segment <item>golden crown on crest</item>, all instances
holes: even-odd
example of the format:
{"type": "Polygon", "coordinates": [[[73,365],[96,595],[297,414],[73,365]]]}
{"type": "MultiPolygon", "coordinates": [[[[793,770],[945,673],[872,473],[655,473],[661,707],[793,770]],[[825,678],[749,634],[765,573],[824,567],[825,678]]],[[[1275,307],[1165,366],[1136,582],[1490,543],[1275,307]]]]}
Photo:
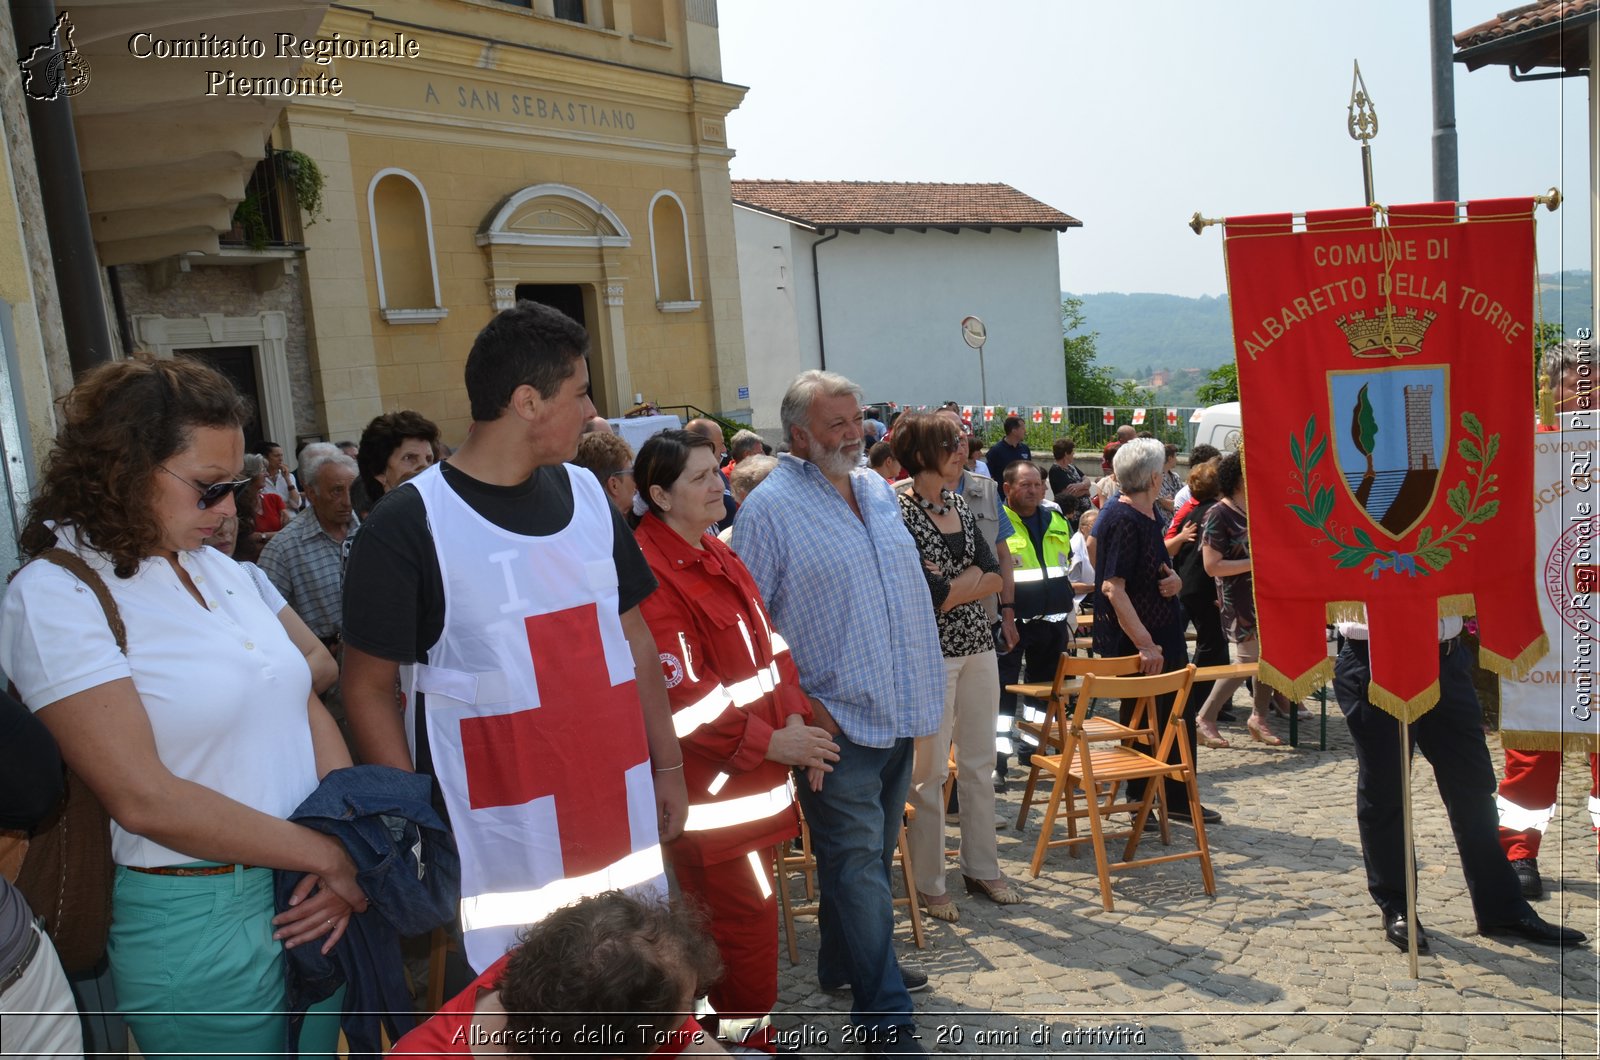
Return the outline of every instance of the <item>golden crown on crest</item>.
{"type": "Polygon", "coordinates": [[[1420,352],[1427,332],[1437,317],[1437,313],[1431,310],[1420,313],[1413,307],[1397,313],[1395,307],[1385,305],[1370,318],[1361,310],[1336,318],[1335,323],[1345,335],[1352,354],[1358,357],[1407,357],[1420,352]]]}

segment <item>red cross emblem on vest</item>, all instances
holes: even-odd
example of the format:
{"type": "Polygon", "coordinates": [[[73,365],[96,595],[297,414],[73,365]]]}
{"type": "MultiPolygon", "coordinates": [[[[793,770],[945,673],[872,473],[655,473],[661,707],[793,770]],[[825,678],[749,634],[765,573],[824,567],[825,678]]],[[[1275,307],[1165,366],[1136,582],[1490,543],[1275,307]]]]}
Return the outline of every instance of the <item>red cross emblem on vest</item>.
{"type": "Polygon", "coordinates": [[[648,758],[635,679],[612,685],[594,602],[525,619],[525,626],[540,705],[531,709],[461,721],[462,743],[469,802],[473,809],[524,804],[545,796],[554,796],[565,877],[581,876],[604,869],[632,852],[625,771],[648,758]]]}

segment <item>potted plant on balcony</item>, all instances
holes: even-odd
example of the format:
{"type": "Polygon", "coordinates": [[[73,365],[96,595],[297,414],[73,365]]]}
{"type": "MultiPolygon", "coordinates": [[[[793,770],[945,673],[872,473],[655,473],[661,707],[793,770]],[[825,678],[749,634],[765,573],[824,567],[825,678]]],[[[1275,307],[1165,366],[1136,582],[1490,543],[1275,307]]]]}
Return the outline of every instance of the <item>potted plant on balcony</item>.
{"type": "Polygon", "coordinates": [[[273,169],[258,172],[258,178],[253,178],[247,186],[245,195],[234,211],[231,237],[245,242],[255,251],[264,250],[273,236],[264,197],[273,193],[279,181],[288,188],[292,202],[305,214],[307,227],[315,223],[322,212],[325,177],[313,159],[299,150],[273,151],[262,165],[273,169]]]}

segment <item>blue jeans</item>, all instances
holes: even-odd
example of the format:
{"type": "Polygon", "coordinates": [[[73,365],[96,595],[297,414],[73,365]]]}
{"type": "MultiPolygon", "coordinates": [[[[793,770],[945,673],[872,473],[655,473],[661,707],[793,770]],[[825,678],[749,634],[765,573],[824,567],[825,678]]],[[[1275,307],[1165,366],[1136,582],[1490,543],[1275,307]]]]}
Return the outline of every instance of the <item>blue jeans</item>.
{"type": "Polygon", "coordinates": [[[860,1026],[881,1027],[912,1025],[912,1003],[901,976],[892,941],[894,922],[890,877],[913,764],[913,739],[898,739],[889,749],[860,746],[841,733],[833,738],[840,748],[840,759],[826,777],[821,792],[812,792],[802,776],[798,778],[799,798],[811,832],[819,872],[821,944],[818,961],[818,978],[826,987],[849,982],[853,991],[852,1021],[860,1026]]]}

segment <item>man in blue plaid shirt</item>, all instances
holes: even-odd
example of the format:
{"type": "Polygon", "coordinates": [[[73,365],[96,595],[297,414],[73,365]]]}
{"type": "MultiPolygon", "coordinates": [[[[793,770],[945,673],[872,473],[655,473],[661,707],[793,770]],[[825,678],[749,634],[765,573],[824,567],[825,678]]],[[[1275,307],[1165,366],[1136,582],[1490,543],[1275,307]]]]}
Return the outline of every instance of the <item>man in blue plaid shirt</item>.
{"type": "Polygon", "coordinates": [[[863,433],[859,388],[840,375],[815,370],[802,373],[790,386],[781,405],[782,426],[791,451],[747,498],[734,524],[732,545],[754,576],[780,633],[787,642],[818,725],[828,730],[840,747],[840,759],[828,774],[810,770],[798,794],[811,831],[821,884],[819,978],[824,990],[853,992],[852,1020],[863,1030],[859,1042],[872,1052],[919,1053],[909,992],[926,988],[927,975],[898,965],[892,944],[893,914],[890,874],[912,768],[914,739],[937,731],[943,712],[945,675],[932,604],[919,556],[891,487],[870,469],[858,469],[863,433]]]}

